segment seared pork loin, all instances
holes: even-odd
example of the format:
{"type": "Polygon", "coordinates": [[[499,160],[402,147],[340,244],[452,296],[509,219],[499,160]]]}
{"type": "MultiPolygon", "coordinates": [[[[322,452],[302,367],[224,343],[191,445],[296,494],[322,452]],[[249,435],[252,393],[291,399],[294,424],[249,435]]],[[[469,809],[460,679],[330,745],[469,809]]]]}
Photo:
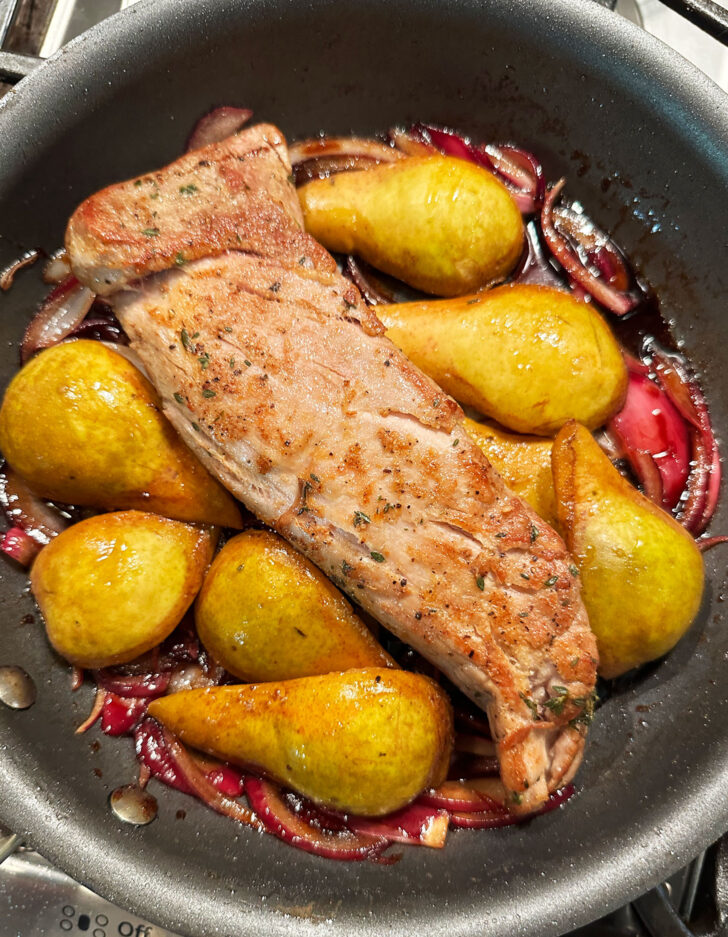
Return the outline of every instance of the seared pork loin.
{"type": "Polygon", "coordinates": [[[70,220],[65,241],[75,275],[91,288],[106,294],[163,399],[165,414],[207,467],[248,508],[300,550],[377,620],[431,661],[488,714],[513,810],[531,812],[573,776],[581,759],[595,681],[597,650],[581,599],[577,573],[560,537],[505,485],[463,428],[461,408],[384,337],[382,325],[351,283],[338,273],[333,257],[304,232],[283,137],[275,127],[260,124],[222,142],[188,154],[158,172],[105,189],[85,201],[70,220]]]}

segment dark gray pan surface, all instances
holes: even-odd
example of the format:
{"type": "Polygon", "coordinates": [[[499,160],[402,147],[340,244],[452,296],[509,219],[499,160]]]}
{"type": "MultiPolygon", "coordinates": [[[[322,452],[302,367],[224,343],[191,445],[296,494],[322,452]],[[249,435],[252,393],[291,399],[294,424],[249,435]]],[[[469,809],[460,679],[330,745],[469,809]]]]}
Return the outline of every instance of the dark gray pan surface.
{"type": "MultiPolygon", "coordinates": [[[[676,55],[595,4],[573,0],[308,0],[160,0],[134,7],[73,43],[0,104],[0,260],[9,259],[18,245],[54,248],[60,242],[66,218],[81,198],[104,184],[161,165],[179,153],[195,117],[217,103],[245,104],[295,138],[318,130],[371,132],[414,119],[448,123],[486,139],[513,139],[542,155],[550,178],[569,176],[568,194],[579,197],[602,225],[612,230],[663,297],[664,307],[701,371],[718,432],[728,440],[728,124],[725,96],[676,55]]],[[[728,632],[724,605],[726,554],[716,550],[707,556],[710,583],[700,617],[677,651],[603,706],[592,732],[577,796],[568,807],[519,829],[453,834],[444,852],[409,850],[397,867],[335,863],[305,855],[231,824],[185,796],[157,788],[161,816],[147,829],[120,828],[105,806],[108,792],[134,774],[129,742],[103,739],[99,752],[91,749],[99,735],[73,736],[91,703],[90,687],[70,698],[68,669],[50,653],[40,625],[20,621],[32,608],[21,574],[0,563],[0,663],[19,663],[37,679],[40,701],[25,713],[0,708],[0,817],[58,865],[109,898],[186,935],[391,934],[550,937],[604,913],[661,880],[728,827],[728,632]]],[[[0,296],[0,378],[4,386],[17,365],[14,345],[43,290],[36,273],[25,271],[9,294],[0,296]]],[[[713,530],[728,532],[728,511],[721,509],[713,530]]]]}

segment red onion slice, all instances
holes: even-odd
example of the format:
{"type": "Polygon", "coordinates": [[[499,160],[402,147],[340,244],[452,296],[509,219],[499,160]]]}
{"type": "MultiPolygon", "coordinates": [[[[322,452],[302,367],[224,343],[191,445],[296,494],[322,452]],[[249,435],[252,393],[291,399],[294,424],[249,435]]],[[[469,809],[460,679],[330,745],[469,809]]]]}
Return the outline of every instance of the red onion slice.
{"type": "Polygon", "coordinates": [[[634,369],[631,360],[627,360],[629,378],[627,395],[622,409],[608,422],[608,430],[617,441],[624,452],[647,497],[670,510],[677,505],[688,481],[690,457],[690,448],[688,434],[683,418],[666,393],[650,378],[634,369]]]}
{"type": "Polygon", "coordinates": [[[549,812],[559,807],[573,795],[575,789],[573,785],[569,785],[551,794],[548,800],[539,810],[524,816],[501,812],[484,811],[480,812],[454,812],[450,814],[450,822],[452,826],[463,828],[489,829],[518,824],[549,812]]]}
{"type": "Polygon", "coordinates": [[[474,145],[464,136],[453,131],[422,123],[417,123],[411,128],[410,132],[415,138],[432,145],[444,155],[460,158],[473,163],[493,172],[495,167],[489,155],[485,150],[474,145]]]}
{"type": "Polygon", "coordinates": [[[39,252],[33,248],[24,252],[22,256],[14,261],[0,273],[0,290],[5,291],[9,290],[12,286],[16,275],[22,269],[35,263],[39,256],[39,252]]]}
{"type": "Polygon", "coordinates": [[[68,256],[65,248],[60,248],[51,255],[44,267],[42,277],[45,283],[54,285],[58,284],[72,273],[68,256]]]}
{"type": "Polygon", "coordinates": [[[532,214],[541,207],[545,193],[545,178],[542,165],[531,152],[511,145],[500,145],[488,144],[484,148],[491,160],[495,173],[504,181],[511,191],[523,214],[532,214]]]}
{"type": "Polygon", "coordinates": [[[252,777],[246,777],[245,788],[249,803],[268,831],[280,839],[304,851],[328,858],[341,860],[358,861],[377,857],[389,843],[382,835],[369,835],[362,833],[341,832],[333,833],[313,827],[303,818],[291,810],[275,786],[266,781],[252,777]]]}
{"type": "Polygon", "coordinates": [[[21,363],[25,363],[30,357],[38,351],[59,343],[79,326],[93,304],[95,294],[77,281],[75,277],[69,275],[49,294],[27,327],[21,345],[21,363]]]}
{"type": "Polygon", "coordinates": [[[389,144],[365,138],[361,138],[353,137],[320,137],[307,139],[290,145],[288,151],[291,164],[294,167],[312,159],[350,157],[366,159],[374,163],[395,162],[405,157],[402,153],[389,144]]]}
{"type": "Polygon", "coordinates": [[[384,285],[365,263],[348,254],[344,271],[351,279],[357,287],[369,306],[384,305],[395,302],[395,297],[384,285]]]}
{"type": "Polygon", "coordinates": [[[74,734],[83,734],[99,719],[102,713],[106,694],[105,690],[98,687],[94,700],[91,711],[86,720],[77,727],[74,734]]]}
{"type": "Polygon", "coordinates": [[[421,845],[433,848],[442,848],[445,844],[449,823],[449,819],[447,811],[419,801],[393,813],[379,819],[372,819],[349,815],[348,821],[349,829],[358,834],[385,837],[388,841],[412,845],[421,845]]]}
{"type": "Polygon", "coordinates": [[[703,532],[711,520],[716,508],[719,495],[722,471],[719,450],[712,426],[706,400],[698,384],[689,374],[683,360],[676,355],[672,355],[651,348],[652,361],[656,378],[671,401],[690,425],[693,465],[688,482],[687,497],[679,518],[682,524],[696,536],[703,532]]]}
{"type": "Polygon", "coordinates": [[[12,468],[5,464],[0,471],[0,504],[10,524],[23,530],[41,546],[46,544],[68,526],[68,520],[57,510],[38,497],[12,468]]]}
{"type": "Polygon", "coordinates": [[[474,145],[467,137],[446,129],[419,123],[412,127],[407,139],[416,143],[433,146],[446,155],[464,159],[480,166],[495,175],[506,185],[522,213],[531,214],[539,208],[543,201],[545,190],[545,183],[542,165],[529,151],[510,145],[474,145]]]}
{"type": "Polygon", "coordinates": [[[169,686],[172,675],[168,672],[151,673],[136,675],[126,675],[107,669],[99,669],[93,674],[99,686],[113,693],[123,697],[152,699],[163,695],[169,686]]]}
{"type": "Polygon", "coordinates": [[[381,164],[381,161],[361,156],[348,155],[350,156],[340,156],[315,158],[303,161],[293,167],[293,174],[295,185],[300,186],[314,179],[324,179],[341,172],[367,170],[381,164]]]}
{"type": "Polygon", "coordinates": [[[220,141],[236,133],[249,121],[253,114],[250,109],[227,106],[222,106],[213,109],[198,120],[193,129],[187,141],[186,151],[194,150],[220,141]]]}
{"type": "Polygon", "coordinates": [[[706,552],[719,544],[728,543],[728,536],[722,535],[724,536],[718,536],[706,538],[702,538],[696,541],[696,543],[701,552],[706,552]]]}
{"type": "Polygon", "coordinates": [[[436,147],[420,138],[415,137],[413,134],[398,128],[391,128],[388,133],[389,138],[396,148],[408,156],[427,156],[437,152],[436,147]]]}
{"type": "Polygon", "coordinates": [[[623,315],[635,308],[638,302],[636,297],[611,285],[603,279],[601,274],[593,272],[585,266],[564,235],[559,232],[554,222],[554,209],[556,201],[564,187],[566,180],[562,178],[546,193],[541,214],[541,227],[545,241],[553,255],[569,276],[594,299],[607,309],[617,315],[623,315]]]}
{"type": "Polygon", "coordinates": [[[127,698],[122,697],[112,692],[107,692],[102,709],[101,720],[101,728],[104,733],[110,736],[118,736],[128,734],[133,730],[145,713],[148,703],[147,699],[137,697],[127,698]]]}
{"type": "Polygon", "coordinates": [[[0,543],[0,550],[6,555],[26,568],[30,566],[42,548],[41,544],[22,529],[18,527],[13,527],[4,534],[0,543]]]}
{"type": "Polygon", "coordinates": [[[471,813],[478,812],[501,813],[505,812],[505,807],[495,799],[468,786],[468,782],[446,781],[438,788],[427,791],[418,797],[418,802],[450,811],[471,813]]]}
{"type": "Polygon", "coordinates": [[[163,783],[184,793],[194,795],[194,789],[188,782],[183,771],[179,767],[166,742],[163,730],[157,722],[150,718],[146,718],[137,727],[134,734],[137,757],[141,764],[147,768],[151,776],[159,780],[163,783]]]}

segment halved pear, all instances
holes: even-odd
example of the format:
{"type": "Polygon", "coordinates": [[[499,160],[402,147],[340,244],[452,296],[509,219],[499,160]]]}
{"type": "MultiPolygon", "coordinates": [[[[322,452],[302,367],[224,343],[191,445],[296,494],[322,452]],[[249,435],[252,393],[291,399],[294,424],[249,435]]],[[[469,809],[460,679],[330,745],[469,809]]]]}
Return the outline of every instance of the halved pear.
{"type": "Polygon", "coordinates": [[[377,314],[387,329],[387,335],[418,366],[452,396],[515,432],[553,435],[568,419],[575,419],[593,429],[602,424],[621,407],[627,389],[627,374],[620,348],[605,321],[593,307],[560,290],[537,285],[509,284],[471,296],[448,300],[416,302],[377,306],[377,314]]]}
{"type": "Polygon", "coordinates": [[[86,668],[98,668],[128,662],[159,644],[179,623],[199,590],[217,542],[217,533],[209,528],[186,524],[149,513],[129,511],[95,516],[70,527],[59,535],[40,552],[31,570],[31,589],[43,615],[49,640],[59,654],[75,665],[86,668]]]}
{"type": "Polygon", "coordinates": [[[556,505],[551,466],[552,440],[544,437],[510,433],[495,424],[464,418],[464,425],[469,435],[480,448],[511,490],[525,500],[550,525],[555,526],[557,522],[556,505]]]}
{"type": "Polygon", "coordinates": [[[601,676],[611,678],[658,657],[672,649],[691,624],[699,608],[703,591],[704,575],[702,556],[692,536],[661,508],[646,498],[620,475],[586,428],[572,421],[563,428],[554,441],[552,460],[560,526],[581,575],[583,599],[599,646],[601,676]]]}
{"type": "Polygon", "coordinates": [[[182,441],[162,413],[161,402],[150,382],[124,356],[96,341],[83,340],[58,344],[39,353],[15,375],[8,387],[0,411],[0,448],[8,462],[42,498],[106,509],[136,508],[159,513],[179,520],[235,527],[241,527],[240,511],[230,494],[212,477],[182,441]]]}
{"type": "Polygon", "coordinates": [[[201,641],[212,656],[230,672],[246,681],[286,680],[299,677],[370,666],[395,666],[393,662],[333,584],[311,563],[280,537],[269,531],[251,530],[240,534],[226,543],[213,562],[196,603],[196,625],[201,641]]]}
{"type": "Polygon", "coordinates": [[[403,159],[367,170],[341,173],[303,185],[298,191],[307,231],[330,250],[356,253],[374,266],[427,293],[444,296],[461,295],[507,275],[513,269],[523,250],[524,232],[521,214],[507,188],[491,172],[464,160],[436,155],[403,159]]]}
{"type": "Polygon", "coordinates": [[[215,687],[172,694],[153,701],[147,711],[188,744],[226,761],[255,768],[320,804],[363,815],[383,815],[406,805],[424,789],[441,784],[448,769],[453,741],[453,715],[447,695],[430,678],[400,670],[370,668],[273,683],[215,687]]]}

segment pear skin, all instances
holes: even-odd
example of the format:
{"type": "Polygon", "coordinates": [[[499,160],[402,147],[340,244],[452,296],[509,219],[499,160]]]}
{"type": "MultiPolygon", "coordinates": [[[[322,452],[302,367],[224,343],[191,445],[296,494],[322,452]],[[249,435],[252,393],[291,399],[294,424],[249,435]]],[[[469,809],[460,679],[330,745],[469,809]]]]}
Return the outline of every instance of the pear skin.
{"type": "Polygon", "coordinates": [[[478,422],[466,417],[463,422],[468,433],[512,491],[521,497],[551,526],[556,526],[557,520],[556,504],[551,467],[552,440],[543,437],[509,433],[495,424],[478,422]]]}
{"type": "Polygon", "coordinates": [[[232,674],[246,681],[275,681],[364,667],[395,665],[334,585],[311,563],[279,536],[269,531],[251,530],[238,535],[226,543],[213,562],[196,603],[195,615],[198,634],[207,651],[232,674]]]}
{"type": "Polygon", "coordinates": [[[505,277],[513,269],[523,250],[524,230],[521,215],[507,188],[490,172],[464,160],[436,155],[404,159],[364,171],[341,172],[326,179],[313,181],[298,189],[307,231],[330,250],[357,254],[376,267],[427,293],[443,296],[458,296],[505,277]]]}
{"type": "Polygon", "coordinates": [[[605,321],[590,304],[579,301],[567,293],[548,287],[523,284],[509,284],[471,296],[450,300],[416,302],[377,306],[377,314],[387,329],[387,336],[422,370],[459,401],[470,406],[509,429],[521,433],[552,435],[569,419],[575,419],[592,429],[601,425],[620,408],[626,393],[627,374],[619,346],[605,321]]]}
{"type": "Polygon", "coordinates": [[[379,816],[403,807],[423,790],[440,784],[446,776],[453,744],[453,716],[448,698],[436,683],[421,675],[387,668],[371,668],[273,683],[215,687],[185,691],[160,698],[151,703],[148,712],[186,743],[223,760],[260,771],[318,803],[360,815],[379,816]]]}
{"type": "Polygon", "coordinates": [[[81,340],[57,345],[39,353],[15,375],[6,391],[0,412],[0,448],[9,463],[39,496],[57,501],[106,509],[139,508],[180,520],[234,527],[242,526],[240,512],[233,498],[206,470],[181,440],[163,415],[160,399],[149,381],[121,355],[97,341],[81,340]]]}
{"type": "Polygon", "coordinates": [[[70,527],[59,535],[40,552],[31,570],[31,589],[44,617],[49,640],[58,653],[77,667],[98,668],[128,662],[156,646],[177,626],[199,590],[217,541],[217,533],[207,528],[186,524],[145,512],[129,511],[95,516],[70,527]]]}
{"type": "Polygon", "coordinates": [[[670,651],[690,626],[699,608],[703,591],[704,575],[702,556],[691,535],[661,508],[638,492],[615,468],[585,427],[573,422],[563,427],[553,444],[552,463],[560,524],[581,576],[584,603],[598,643],[600,659],[599,674],[611,679],[670,651]]]}

